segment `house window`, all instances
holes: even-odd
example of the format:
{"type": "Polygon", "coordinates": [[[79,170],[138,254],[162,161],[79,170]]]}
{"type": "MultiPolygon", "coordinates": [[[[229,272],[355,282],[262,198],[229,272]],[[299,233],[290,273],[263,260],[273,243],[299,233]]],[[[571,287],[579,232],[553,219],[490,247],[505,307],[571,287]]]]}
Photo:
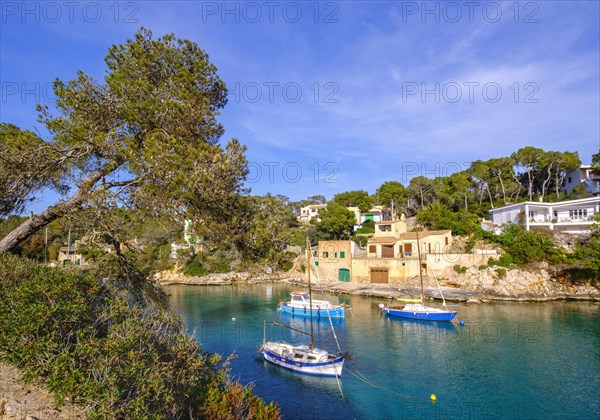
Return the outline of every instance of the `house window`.
{"type": "Polygon", "coordinates": [[[337,252],[334,252],[334,256],[332,257],[337,258],[337,252]]]}
{"type": "Polygon", "coordinates": [[[324,251],[322,255],[324,259],[325,258],[328,258],[329,255],[327,251],[324,251]]]}
{"type": "Polygon", "coordinates": [[[553,211],[554,218],[557,218],[558,214],[557,215],[557,211],[553,211]]]}
{"type": "Polygon", "coordinates": [[[448,237],[445,237],[445,245],[448,245],[449,241],[448,237]]]}
{"type": "Polygon", "coordinates": [[[568,183],[571,183],[572,182],[572,178],[570,176],[568,179],[568,183]]]}
{"type": "Polygon", "coordinates": [[[345,251],[340,251],[340,258],[345,258],[345,251]]]}
{"type": "Polygon", "coordinates": [[[376,253],[376,246],[374,245],[370,245],[369,248],[369,253],[376,253]]]}

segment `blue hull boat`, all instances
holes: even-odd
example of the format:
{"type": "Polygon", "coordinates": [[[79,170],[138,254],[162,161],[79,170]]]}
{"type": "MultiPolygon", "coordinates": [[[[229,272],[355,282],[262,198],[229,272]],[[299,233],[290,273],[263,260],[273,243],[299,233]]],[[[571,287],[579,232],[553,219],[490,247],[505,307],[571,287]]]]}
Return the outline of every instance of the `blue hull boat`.
{"type": "MultiPolygon", "coordinates": [[[[419,272],[421,292],[421,303],[409,303],[404,306],[399,306],[387,307],[383,304],[379,305],[381,311],[382,311],[389,316],[414,320],[445,322],[451,322],[456,316],[458,312],[434,307],[429,307],[424,305],[423,271],[422,273],[423,265],[421,258],[421,253],[419,235],[419,230],[415,228],[417,243],[417,251],[419,259],[419,272]]],[[[445,306],[447,305],[438,282],[438,288],[442,297],[445,306]]]]}
{"type": "Polygon", "coordinates": [[[303,317],[324,318],[330,317],[333,318],[345,318],[345,306],[338,304],[333,304],[329,301],[312,299],[308,292],[300,291],[290,292],[291,300],[286,302],[280,302],[277,307],[277,310],[288,315],[303,317]]]}
{"type": "Polygon", "coordinates": [[[425,320],[430,321],[447,322],[451,321],[457,316],[457,311],[451,311],[433,307],[428,307],[421,304],[408,304],[403,307],[393,307],[389,308],[385,307],[382,308],[383,312],[389,316],[417,320],[425,320]]]}
{"type": "Polygon", "coordinates": [[[304,374],[322,376],[340,376],[342,372],[344,360],[343,356],[329,353],[325,350],[310,347],[307,345],[295,346],[287,343],[277,342],[265,342],[261,349],[265,360],[281,367],[304,374]]]}
{"type": "Polygon", "coordinates": [[[317,319],[322,318],[327,318],[328,316],[332,318],[345,318],[345,307],[338,307],[334,309],[322,309],[318,308],[311,311],[306,308],[297,308],[286,303],[279,304],[278,310],[282,313],[287,314],[294,316],[304,317],[308,317],[312,316],[317,319]]]}

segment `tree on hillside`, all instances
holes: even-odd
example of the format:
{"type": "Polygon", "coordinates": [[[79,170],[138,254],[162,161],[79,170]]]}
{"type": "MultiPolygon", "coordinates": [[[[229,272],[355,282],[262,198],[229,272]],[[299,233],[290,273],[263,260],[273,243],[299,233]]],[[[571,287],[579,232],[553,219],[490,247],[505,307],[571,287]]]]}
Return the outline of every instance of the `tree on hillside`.
{"type": "Polygon", "coordinates": [[[487,192],[492,208],[494,208],[490,185],[493,176],[487,161],[475,160],[467,171],[471,176],[474,188],[479,198],[479,207],[482,206],[483,197],[487,192]]]}
{"type": "Polygon", "coordinates": [[[409,192],[414,198],[418,199],[420,204],[420,208],[422,208],[427,204],[433,201],[435,194],[435,182],[432,180],[423,176],[417,176],[410,180],[408,188],[409,192]]]}
{"type": "Polygon", "coordinates": [[[296,223],[296,219],[287,204],[284,196],[279,195],[275,196],[268,194],[264,196],[256,196],[248,197],[249,215],[247,222],[243,224],[244,232],[239,236],[238,245],[241,252],[250,259],[256,261],[262,259],[278,262],[282,261],[282,254],[290,243],[292,236],[291,227],[296,223]]]}
{"type": "Polygon", "coordinates": [[[307,199],[315,204],[326,204],[327,202],[327,200],[325,196],[321,195],[315,195],[307,198],[307,199]]]}
{"type": "Polygon", "coordinates": [[[322,210],[319,214],[320,221],[316,225],[318,229],[327,235],[329,239],[348,239],[352,233],[353,227],[357,222],[355,219],[354,213],[347,209],[344,205],[334,201],[328,203],[326,208],[322,210]]]}
{"type": "Polygon", "coordinates": [[[334,201],[346,207],[358,207],[361,212],[366,212],[370,210],[373,204],[373,200],[366,191],[362,190],[357,190],[355,191],[350,191],[341,193],[334,195],[333,200],[334,201]]]}
{"type": "Polygon", "coordinates": [[[555,178],[554,174],[558,173],[560,163],[562,159],[562,153],[555,151],[547,151],[541,156],[539,160],[540,174],[540,178],[542,182],[540,190],[540,198],[542,202],[550,185],[550,182],[555,178]]]}
{"type": "Polygon", "coordinates": [[[513,172],[513,168],[515,164],[514,160],[510,157],[504,157],[500,158],[494,158],[487,161],[487,164],[490,172],[493,176],[497,178],[501,189],[503,199],[503,203],[505,206],[509,204],[507,198],[507,186],[511,181],[513,172]]]}
{"type": "Polygon", "coordinates": [[[527,173],[528,187],[528,197],[530,201],[534,198],[533,197],[535,174],[540,159],[545,153],[543,149],[537,148],[530,146],[525,146],[510,156],[515,160],[516,165],[520,166],[527,173]]]}
{"type": "Polygon", "coordinates": [[[600,151],[597,153],[592,155],[591,163],[594,168],[596,171],[600,171],[600,151]]]}
{"type": "Polygon", "coordinates": [[[378,204],[383,206],[386,208],[392,208],[392,202],[394,203],[395,213],[398,213],[398,208],[403,208],[407,193],[404,185],[397,181],[386,181],[377,189],[375,194],[377,198],[378,204]]]}
{"type": "Polygon", "coordinates": [[[210,63],[207,54],[191,41],[178,39],[172,34],[153,40],[151,31],[141,28],[133,39],[111,47],[105,61],[109,68],[103,84],[80,71],[70,82],[54,81],[57,115],[53,115],[48,107],[38,106],[40,117],[52,135],[52,139],[42,139],[7,125],[0,127],[2,140],[0,189],[13,204],[2,203],[2,212],[19,211],[23,205],[16,197],[28,200],[38,195],[44,189],[53,188],[61,193],[61,200],[44,211],[29,218],[0,241],[0,253],[8,251],[37,230],[54,220],[83,208],[103,208],[121,206],[143,209],[150,215],[167,214],[208,221],[212,219],[223,220],[233,213],[248,168],[243,145],[232,139],[224,149],[217,143],[224,131],[216,117],[227,102],[227,90],[214,65],[210,63]],[[41,169],[38,178],[31,179],[30,174],[41,169]],[[12,172],[11,178],[3,176],[12,172]]]}
{"type": "Polygon", "coordinates": [[[558,161],[555,173],[555,187],[557,198],[560,198],[560,189],[562,186],[566,177],[567,173],[576,169],[581,166],[581,161],[579,157],[578,152],[567,152],[562,153],[558,161]]]}
{"type": "Polygon", "coordinates": [[[465,209],[468,211],[468,196],[471,190],[471,186],[468,175],[464,172],[457,172],[447,177],[446,183],[448,186],[450,195],[455,202],[463,201],[465,209]]]}
{"type": "Polygon", "coordinates": [[[447,229],[452,231],[453,235],[462,235],[472,233],[478,229],[480,220],[478,216],[468,212],[467,210],[462,209],[458,212],[454,212],[438,201],[436,201],[419,210],[416,216],[418,223],[430,229],[434,230],[447,229]]]}

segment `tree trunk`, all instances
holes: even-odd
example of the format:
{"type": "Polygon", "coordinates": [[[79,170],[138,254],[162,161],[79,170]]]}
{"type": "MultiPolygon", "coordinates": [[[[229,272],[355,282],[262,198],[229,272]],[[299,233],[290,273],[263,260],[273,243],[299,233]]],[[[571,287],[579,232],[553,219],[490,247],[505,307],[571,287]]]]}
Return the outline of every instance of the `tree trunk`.
{"type": "Polygon", "coordinates": [[[562,185],[563,179],[564,178],[559,175],[561,170],[557,169],[556,177],[555,178],[556,190],[557,198],[560,199],[560,188],[562,185]]]}
{"type": "Polygon", "coordinates": [[[483,198],[483,196],[485,192],[483,188],[483,183],[480,182],[478,186],[479,202],[479,206],[481,209],[483,198]]]}
{"type": "Polygon", "coordinates": [[[547,178],[543,181],[542,188],[541,200],[543,201],[549,183],[552,176],[552,164],[551,163],[548,167],[548,171],[547,174],[548,174],[547,178]]]}
{"type": "Polygon", "coordinates": [[[499,173],[498,176],[499,181],[500,181],[503,197],[503,201],[505,206],[508,204],[506,198],[506,193],[505,188],[501,175],[501,173],[499,173]]]}
{"type": "Polygon", "coordinates": [[[528,178],[529,182],[528,189],[528,193],[529,201],[532,201],[533,185],[533,178],[534,180],[533,174],[531,168],[528,172],[528,178]]]}
{"type": "Polygon", "coordinates": [[[490,201],[490,204],[492,208],[493,210],[494,208],[493,200],[490,189],[488,184],[486,184],[486,187],[490,201]]]}
{"type": "Polygon", "coordinates": [[[514,201],[516,202],[518,199],[522,185],[520,181],[519,181],[515,172],[513,171],[511,171],[513,179],[515,180],[518,186],[515,196],[514,201]]]}
{"type": "Polygon", "coordinates": [[[88,178],[84,181],[77,191],[72,197],[49,208],[39,214],[32,216],[0,240],[0,254],[8,252],[18,245],[22,241],[53,221],[63,216],[78,206],[88,198],[90,190],[100,179],[116,169],[120,165],[114,161],[91,173],[88,178]]]}

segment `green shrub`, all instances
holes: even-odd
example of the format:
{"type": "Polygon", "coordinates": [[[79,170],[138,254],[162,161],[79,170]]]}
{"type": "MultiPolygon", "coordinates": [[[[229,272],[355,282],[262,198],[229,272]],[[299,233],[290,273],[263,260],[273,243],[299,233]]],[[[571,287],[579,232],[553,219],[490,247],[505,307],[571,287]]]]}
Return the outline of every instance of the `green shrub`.
{"type": "Polygon", "coordinates": [[[454,268],[454,271],[460,274],[462,274],[466,273],[467,269],[467,267],[462,266],[458,265],[456,265],[452,268],[454,268]]]}
{"type": "Polygon", "coordinates": [[[374,233],[375,223],[373,220],[366,220],[361,224],[362,228],[368,228],[373,230],[373,234],[374,233]]]}
{"type": "Polygon", "coordinates": [[[366,234],[375,233],[375,229],[374,228],[364,227],[363,225],[363,227],[356,229],[355,234],[366,234]]]}
{"type": "Polygon", "coordinates": [[[367,245],[368,241],[368,237],[362,236],[353,235],[351,238],[351,240],[358,244],[360,246],[364,248],[367,245]]]}
{"type": "Polygon", "coordinates": [[[501,267],[496,269],[496,275],[499,277],[497,278],[502,278],[506,276],[507,271],[506,269],[501,267]]]}
{"type": "Polygon", "coordinates": [[[185,266],[184,271],[185,276],[202,276],[208,274],[209,272],[205,267],[201,257],[197,255],[189,261],[185,266]]]}
{"type": "Polygon", "coordinates": [[[218,355],[203,353],[199,344],[186,334],[180,317],[148,302],[134,290],[126,289],[111,281],[99,279],[93,271],[53,269],[9,255],[0,255],[0,360],[15,366],[23,372],[25,380],[42,379],[59,403],[68,397],[89,409],[87,413],[89,418],[151,418],[155,419],[192,418],[279,418],[278,408],[272,404],[266,405],[247,388],[229,381],[226,366],[218,355]]]}
{"type": "Polygon", "coordinates": [[[485,265],[481,265],[477,268],[480,270],[483,270],[487,268],[489,266],[485,265]]]}
{"type": "Polygon", "coordinates": [[[508,268],[513,266],[514,265],[513,260],[513,258],[511,254],[505,253],[507,254],[502,254],[498,260],[498,264],[499,266],[508,268]]]}

